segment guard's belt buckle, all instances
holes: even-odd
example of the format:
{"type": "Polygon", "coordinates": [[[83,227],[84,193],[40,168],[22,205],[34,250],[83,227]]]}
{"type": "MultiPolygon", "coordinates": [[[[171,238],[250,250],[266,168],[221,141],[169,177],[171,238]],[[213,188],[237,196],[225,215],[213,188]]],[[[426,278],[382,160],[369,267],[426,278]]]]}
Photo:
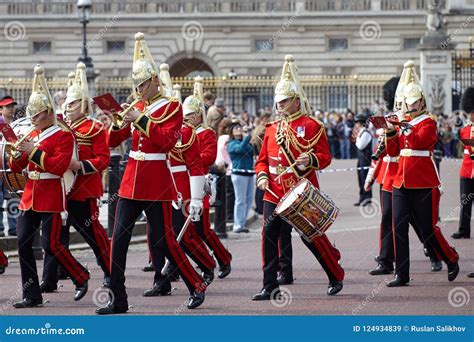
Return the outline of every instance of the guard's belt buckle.
{"type": "Polygon", "coordinates": [[[145,156],[146,156],[144,152],[138,151],[135,154],[135,159],[141,161],[145,161],[145,156]]]}
{"type": "Polygon", "coordinates": [[[40,172],[36,171],[31,171],[30,173],[29,171],[28,177],[31,179],[35,180],[39,180],[40,178],[40,172]]]}

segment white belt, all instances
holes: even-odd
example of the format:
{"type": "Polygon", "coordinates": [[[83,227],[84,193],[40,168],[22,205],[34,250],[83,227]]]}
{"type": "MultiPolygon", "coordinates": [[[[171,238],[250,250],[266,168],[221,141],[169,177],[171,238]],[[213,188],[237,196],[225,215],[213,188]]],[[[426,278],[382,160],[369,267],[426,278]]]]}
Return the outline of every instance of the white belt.
{"type": "Polygon", "coordinates": [[[398,163],[399,162],[399,158],[398,156],[394,157],[388,156],[384,156],[383,159],[383,161],[387,163],[388,162],[398,163]]]}
{"type": "Polygon", "coordinates": [[[283,165],[281,170],[278,170],[278,167],[269,166],[269,171],[271,174],[278,175],[282,173],[293,173],[293,169],[292,169],[288,166],[289,167],[284,166],[283,165]]]}
{"type": "Polygon", "coordinates": [[[61,178],[60,176],[53,174],[45,172],[31,171],[28,172],[28,177],[29,179],[38,180],[53,179],[57,179],[61,178]]]}
{"type": "Polygon", "coordinates": [[[402,149],[400,152],[400,156],[407,157],[429,157],[431,156],[431,152],[430,151],[422,150],[403,149],[402,149]]]}
{"type": "Polygon", "coordinates": [[[464,154],[467,155],[471,155],[471,153],[468,149],[464,149],[464,154]]]}
{"type": "Polygon", "coordinates": [[[139,161],[167,160],[167,154],[163,153],[146,153],[139,151],[130,151],[129,156],[129,157],[139,161]]]}
{"type": "Polygon", "coordinates": [[[186,165],[180,165],[176,166],[172,166],[169,168],[172,173],[183,172],[187,171],[187,169],[186,165]]]}

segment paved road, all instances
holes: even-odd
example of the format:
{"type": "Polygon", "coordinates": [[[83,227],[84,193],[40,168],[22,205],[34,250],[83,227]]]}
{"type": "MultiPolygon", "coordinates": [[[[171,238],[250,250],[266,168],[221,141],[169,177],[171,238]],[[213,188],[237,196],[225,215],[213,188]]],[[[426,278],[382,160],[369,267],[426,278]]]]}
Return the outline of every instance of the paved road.
{"type": "MultiPolygon", "coordinates": [[[[176,290],[170,297],[144,298],[140,294],[152,285],[152,274],[142,272],[141,268],[146,262],[148,253],[144,244],[133,245],[130,249],[126,274],[131,314],[184,315],[318,315],[322,314],[339,315],[473,315],[473,299],[466,303],[474,293],[474,281],[467,278],[466,273],[474,270],[474,240],[449,240],[461,255],[461,273],[453,284],[447,281],[446,265],[440,273],[431,273],[429,260],[423,254],[421,246],[415,235],[411,234],[411,282],[409,287],[392,289],[387,288],[384,283],[392,278],[388,276],[371,277],[366,272],[376,264],[373,259],[378,249],[378,226],[380,210],[376,199],[373,206],[362,212],[351,204],[357,200],[357,180],[354,172],[322,173],[321,178],[322,189],[333,198],[341,210],[340,216],[327,234],[343,254],[342,263],[346,273],[343,292],[334,297],[326,296],[327,279],[319,264],[304,246],[296,234],[293,239],[294,246],[295,284],[287,286],[288,294],[283,302],[252,302],[249,298],[261,288],[260,221],[252,224],[250,233],[237,236],[231,233],[230,238],[224,242],[234,255],[232,275],[223,280],[216,279],[207,292],[206,301],[202,307],[192,311],[185,308],[187,292],[182,282],[174,283],[176,290]]],[[[74,252],[83,262],[87,262],[93,277],[90,283],[90,292],[78,303],[72,300],[74,287],[70,281],[61,281],[62,286],[57,293],[44,295],[49,302],[44,308],[29,310],[13,310],[9,302],[20,299],[18,264],[14,259],[4,275],[0,276],[0,313],[10,315],[38,314],[45,315],[85,315],[94,313],[95,304],[104,300],[104,292],[99,288],[101,281],[100,271],[90,250],[74,252]]],[[[442,229],[447,237],[457,229],[459,182],[458,178],[459,162],[443,161],[441,173],[445,191],[441,201],[442,229]]],[[[331,168],[353,167],[356,161],[335,161],[331,168]]],[[[378,197],[378,190],[373,194],[378,197]]]]}

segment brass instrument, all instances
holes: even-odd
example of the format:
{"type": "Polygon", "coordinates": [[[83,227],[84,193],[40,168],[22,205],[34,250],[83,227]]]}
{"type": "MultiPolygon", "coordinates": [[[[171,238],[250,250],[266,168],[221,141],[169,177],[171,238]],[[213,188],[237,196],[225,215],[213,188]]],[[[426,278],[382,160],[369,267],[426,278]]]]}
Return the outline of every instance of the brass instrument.
{"type": "Polygon", "coordinates": [[[29,138],[31,134],[37,130],[35,126],[32,126],[23,136],[14,143],[13,144],[7,143],[6,150],[7,153],[11,155],[14,159],[17,159],[21,157],[21,152],[17,150],[20,144],[29,138]]]}
{"type": "Polygon", "coordinates": [[[384,135],[380,135],[379,137],[376,151],[375,151],[373,155],[372,153],[371,160],[375,161],[378,161],[380,157],[384,152],[385,150],[385,146],[384,135]]]}
{"type": "Polygon", "coordinates": [[[134,106],[140,102],[141,101],[141,97],[137,97],[132,103],[130,103],[129,107],[118,113],[113,113],[113,118],[112,116],[113,124],[113,125],[118,127],[121,128],[123,127],[124,123],[124,118],[127,113],[134,108],[134,106]]]}

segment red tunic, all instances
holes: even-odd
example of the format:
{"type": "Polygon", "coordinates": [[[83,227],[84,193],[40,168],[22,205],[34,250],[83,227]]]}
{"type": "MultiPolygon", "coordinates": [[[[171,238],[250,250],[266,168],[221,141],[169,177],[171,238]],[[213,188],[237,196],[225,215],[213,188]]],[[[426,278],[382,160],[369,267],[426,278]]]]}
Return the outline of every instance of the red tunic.
{"type": "Polygon", "coordinates": [[[74,151],[74,137],[71,131],[65,127],[56,126],[52,126],[40,132],[39,140],[34,150],[27,156],[24,152],[21,157],[16,160],[10,157],[10,163],[12,171],[19,173],[25,168],[31,173],[30,177],[26,183],[19,207],[20,210],[33,210],[39,212],[50,212],[59,213],[66,210],[65,203],[66,193],[62,177],[68,168],[74,151]],[[58,178],[48,179],[34,179],[36,176],[42,177],[45,176],[52,177],[59,176],[58,178]]]}
{"type": "Polygon", "coordinates": [[[79,169],[74,185],[68,198],[73,200],[84,201],[88,198],[99,198],[103,195],[102,172],[109,166],[110,153],[107,142],[107,133],[103,126],[100,122],[84,117],[70,126],[73,131],[78,145],[79,159],[81,163],[81,169],[79,169]]]}
{"type": "MultiPolygon", "coordinates": [[[[470,157],[471,153],[474,153],[473,147],[465,146],[463,154],[463,159],[460,171],[460,177],[467,178],[471,179],[474,178],[474,167],[473,161],[470,157]]],[[[465,139],[473,139],[474,137],[471,133],[471,129],[473,128],[472,124],[464,127],[460,130],[460,138],[465,139]]]]}
{"type": "MultiPolygon", "coordinates": [[[[184,124],[181,129],[181,138],[176,146],[169,152],[171,169],[176,184],[177,190],[181,193],[183,201],[191,199],[190,188],[190,176],[200,176],[204,175],[203,164],[200,158],[200,147],[195,129],[186,124],[184,124]]],[[[174,200],[176,200],[177,196],[175,188],[173,187],[174,200]]]]}
{"type": "Polygon", "coordinates": [[[319,187],[316,171],[326,168],[331,163],[331,156],[327,139],[323,125],[315,119],[304,115],[298,115],[288,119],[288,127],[284,128],[285,141],[289,141],[287,136],[291,136],[301,144],[291,143],[289,147],[291,160],[296,160],[300,154],[304,152],[309,153],[310,157],[310,163],[304,171],[300,171],[295,167],[291,168],[292,172],[288,172],[281,176],[279,180],[274,180],[282,170],[286,170],[292,163],[277,142],[276,138],[277,130],[282,120],[280,120],[267,124],[261,150],[255,166],[255,170],[257,175],[257,180],[264,178],[268,178],[270,191],[265,191],[264,200],[272,203],[277,204],[287,191],[303,177],[308,179],[314,186],[319,187]]]}
{"type": "Polygon", "coordinates": [[[167,163],[167,155],[175,145],[180,135],[183,115],[180,103],[175,98],[159,98],[150,103],[137,105],[137,109],[143,112],[132,125],[127,125],[121,129],[111,131],[109,141],[110,147],[116,147],[123,141],[131,136],[132,140],[131,153],[123,176],[119,193],[120,197],[137,200],[158,201],[171,201],[173,196],[171,175],[167,163]],[[132,151],[137,154],[137,159],[132,157],[132,151]]]}
{"type": "Polygon", "coordinates": [[[437,141],[437,133],[436,122],[427,115],[422,114],[409,122],[412,127],[411,132],[407,135],[397,131],[387,132],[386,137],[387,154],[393,157],[400,155],[397,172],[393,180],[393,187],[398,188],[404,187],[407,188],[434,188],[439,186],[440,182],[434,162],[432,158],[432,152],[437,141]]]}

